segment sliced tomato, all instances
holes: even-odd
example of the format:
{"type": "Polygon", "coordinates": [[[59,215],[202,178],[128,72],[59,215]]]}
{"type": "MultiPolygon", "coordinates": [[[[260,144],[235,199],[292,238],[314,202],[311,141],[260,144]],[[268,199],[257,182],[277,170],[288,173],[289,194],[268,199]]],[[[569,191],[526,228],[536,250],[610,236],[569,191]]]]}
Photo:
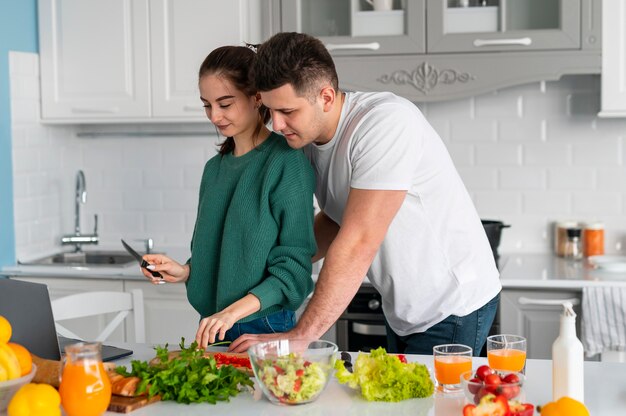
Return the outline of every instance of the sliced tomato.
{"type": "Polygon", "coordinates": [[[400,361],[400,362],[405,363],[407,363],[407,360],[405,355],[403,354],[398,354],[397,356],[400,361]]]}
{"type": "Polygon", "coordinates": [[[294,384],[294,388],[293,388],[296,393],[300,391],[302,386],[302,379],[298,378],[295,382],[294,384]]]}
{"type": "Polygon", "coordinates": [[[302,369],[298,369],[297,371],[296,369],[295,375],[298,377],[302,377],[304,374],[304,370],[302,369]]]}
{"type": "Polygon", "coordinates": [[[534,405],[527,403],[522,403],[515,401],[509,402],[510,410],[510,416],[534,416],[534,405]]]}
{"type": "Polygon", "coordinates": [[[463,416],[509,416],[509,405],[507,400],[503,395],[495,396],[492,394],[488,394],[480,400],[479,405],[466,405],[463,409],[463,416]]]}

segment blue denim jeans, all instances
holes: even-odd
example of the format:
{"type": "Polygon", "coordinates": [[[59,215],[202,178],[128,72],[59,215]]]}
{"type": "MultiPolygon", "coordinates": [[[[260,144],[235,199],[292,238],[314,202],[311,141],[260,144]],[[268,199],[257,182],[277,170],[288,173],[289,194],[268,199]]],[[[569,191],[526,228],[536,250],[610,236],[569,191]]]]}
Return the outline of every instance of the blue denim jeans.
{"type": "Polygon", "coordinates": [[[500,295],[498,294],[483,306],[470,314],[462,317],[451,315],[445,319],[424,332],[412,334],[405,336],[399,336],[387,325],[388,352],[433,355],[433,346],[444,344],[462,344],[472,347],[474,356],[479,356],[485,342],[494,319],[499,301],[500,295]]]}
{"type": "Polygon", "coordinates": [[[236,323],[231,329],[226,332],[224,341],[233,341],[243,334],[267,334],[285,332],[293,328],[296,322],[294,311],[286,310],[282,310],[266,316],[244,323],[236,323]]]}

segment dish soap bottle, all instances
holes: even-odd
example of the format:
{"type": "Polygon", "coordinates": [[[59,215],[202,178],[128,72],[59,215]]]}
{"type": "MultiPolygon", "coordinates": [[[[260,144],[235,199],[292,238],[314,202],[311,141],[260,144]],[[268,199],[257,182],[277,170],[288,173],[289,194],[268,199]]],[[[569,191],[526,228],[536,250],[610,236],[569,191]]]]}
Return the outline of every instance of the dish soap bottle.
{"type": "Polygon", "coordinates": [[[560,332],[552,347],[553,398],[554,402],[565,395],[584,403],[584,354],[583,345],[576,335],[576,316],[571,302],[563,302],[564,311],[560,318],[560,332]]]}

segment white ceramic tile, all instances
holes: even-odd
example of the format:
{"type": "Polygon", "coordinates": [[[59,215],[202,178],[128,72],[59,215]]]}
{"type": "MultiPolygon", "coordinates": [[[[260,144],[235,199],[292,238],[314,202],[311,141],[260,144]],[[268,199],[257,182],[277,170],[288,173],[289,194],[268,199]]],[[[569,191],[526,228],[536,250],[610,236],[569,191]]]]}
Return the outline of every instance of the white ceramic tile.
{"type": "Polygon", "coordinates": [[[571,194],[567,192],[523,192],[523,209],[524,213],[536,215],[566,215],[572,212],[571,194]]]}
{"type": "Polygon", "coordinates": [[[583,215],[616,215],[622,213],[623,200],[622,193],[616,192],[578,192],[573,194],[573,213],[583,215]]]}
{"type": "Polygon", "coordinates": [[[495,190],[497,187],[497,173],[496,169],[489,167],[490,168],[480,167],[459,167],[458,171],[466,187],[467,188],[473,190],[495,190]]]}
{"type": "Polygon", "coordinates": [[[542,166],[546,167],[561,166],[565,166],[571,164],[571,149],[570,145],[562,143],[539,143],[535,144],[524,144],[522,148],[522,161],[524,165],[533,166],[542,166]]]}
{"type": "Polygon", "coordinates": [[[505,90],[498,91],[482,95],[475,97],[474,103],[475,109],[475,115],[477,119],[481,119],[486,118],[491,119],[496,118],[500,119],[515,118],[520,118],[522,115],[522,97],[506,88],[505,90]]]}
{"type": "Polygon", "coordinates": [[[138,212],[133,212],[123,211],[125,212],[109,213],[102,214],[101,220],[99,219],[100,223],[101,233],[105,235],[107,234],[114,235],[125,235],[129,233],[146,231],[145,230],[143,214],[138,212]]]}
{"type": "Polygon", "coordinates": [[[123,200],[123,206],[124,210],[128,210],[141,212],[146,211],[161,211],[163,208],[163,193],[160,191],[151,191],[143,190],[139,191],[135,190],[133,191],[124,191],[123,200]]]}
{"type": "Polygon", "coordinates": [[[180,233],[185,231],[185,216],[183,213],[169,212],[150,212],[145,214],[146,229],[149,231],[154,230],[160,233],[166,233],[171,232],[180,233]]]}
{"type": "Polygon", "coordinates": [[[576,143],[572,145],[573,155],[573,163],[578,166],[593,166],[604,167],[619,166],[621,163],[620,140],[599,140],[593,139],[583,143],[576,143]]]}
{"type": "Polygon", "coordinates": [[[103,189],[115,191],[134,189],[141,189],[143,184],[142,180],[143,174],[143,170],[139,168],[123,168],[115,170],[109,169],[103,171],[102,180],[102,185],[103,189]]]}
{"type": "Polygon", "coordinates": [[[167,190],[171,190],[182,189],[184,185],[183,179],[184,175],[183,169],[173,168],[175,169],[148,168],[150,169],[144,169],[142,173],[143,180],[142,181],[144,189],[157,189],[167,190]]]}
{"type": "Polygon", "coordinates": [[[498,217],[510,214],[517,214],[521,213],[521,196],[519,192],[503,191],[477,191],[473,193],[472,191],[474,203],[479,213],[482,218],[491,217],[498,217]]]}
{"type": "Polygon", "coordinates": [[[604,191],[618,190],[620,189],[624,190],[624,194],[626,197],[626,167],[606,168],[602,167],[597,170],[597,176],[596,189],[604,191]]]}
{"type": "Polygon", "coordinates": [[[497,124],[494,120],[480,120],[458,121],[450,121],[450,142],[479,142],[493,142],[496,140],[497,124]]]}
{"type": "Polygon", "coordinates": [[[595,169],[589,168],[567,167],[561,167],[559,168],[548,168],[547,173],[547,183],[549,189],[560,190],[589,190],[594,189],[596,182],[596,173],[595,169]]]}
{"type": "Polygon", "coordinates": [[[524,142],[538,142],[542,141],[542,119],[536,119],[523,120],[519,119],[503,119],[498,121],[497,130],[497,137],[498,141],[507,142],[515,141],[524,142]]]}
{"type": "Polygon", "coordinates": [[[476,157],[475,161],[477,166],[504,166],[521,165],[521,145],[508,143],[496,143],[488,144],[480,143],[475,145],[476,157]]]}
{"type": "Polygon", "coordinates": [[[544,169],[533,167],[516,167],[506,168],[499,168],[499,188],[506,190],[538,190],[546,188],[546,173],[544,169]]]}
{"type": "Polygon", "coordinates": [[[165,211],[179,211],[196,212],[198,203],[198,192],[190,190],[172,190],[168,191],[165,191],[163,203],[163,207],[165,211]]]}
{"type": "Polygon", "coordinates": [[[473,145],[465,144],[453,143],[447,144],[447,149],[456,167],[471,166],[475,164],[475,150],[473,145]]]}

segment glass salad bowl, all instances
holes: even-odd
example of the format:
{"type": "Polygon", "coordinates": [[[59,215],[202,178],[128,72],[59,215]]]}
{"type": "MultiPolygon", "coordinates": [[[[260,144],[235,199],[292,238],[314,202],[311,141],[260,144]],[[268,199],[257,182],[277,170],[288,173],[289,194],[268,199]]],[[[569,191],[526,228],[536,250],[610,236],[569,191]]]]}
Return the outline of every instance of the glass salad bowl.
{"type": "Polygon", "coordinates": [[[312,342],[283,340],[277,340],[257,344],[249,348],[248,352],[254,373],[260,387],[264,394],[272,403],[289,405],[306,403],[314,401],[325,389],[332,375],[337,351],[337,347],[334,343],[326,341],[316,341],[312,342]]]}

